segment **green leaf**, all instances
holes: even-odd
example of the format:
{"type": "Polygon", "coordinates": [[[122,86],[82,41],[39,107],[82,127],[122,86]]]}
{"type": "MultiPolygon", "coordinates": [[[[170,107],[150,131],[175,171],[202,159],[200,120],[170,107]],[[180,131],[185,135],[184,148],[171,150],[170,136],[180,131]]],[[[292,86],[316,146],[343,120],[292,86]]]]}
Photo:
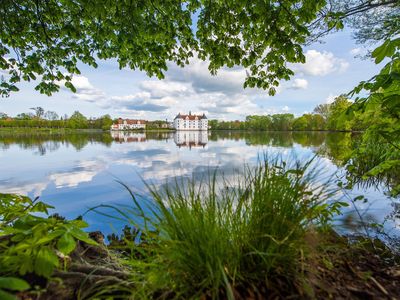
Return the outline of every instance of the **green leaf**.
{"type": "Polygon", "coordinates": [[[388,170],[397,166],[400,166],[400,160],[386,160],[373,168],[364,175],[363,178],[366,179],[371,176],[375,176],[388,170]]]}
{"type": "Polygon", "coordinates": [[[14,295],[4,291],[0,289],[0,299],[3,300],[18,300],[18,298],[14,295]]]}
{"type": "Polygon", "coordinates": [[[372,53],[372,57],[376,58],[375,59],[375,63],[377,64],[381,62],[385,57],[390,57],[394,54],[395,50],[395,46],[393,42],[390,40],[386,40],[383,44],[375,49],[372,53]]]}
{"type": "Polygon", "coordinates": [[[76,89],[72,83],[68,81],[66,83],[65,81],[65,86],[70,89],[73,93],[76,93],[77,90],[76,89]]]}
{"type": "Polygon", "coordinates": [[[72,228],[70,232],[75,238],[84,242],[91,245],[98,245],[94,240],[90,239],[87,233],[81,230],[76,228],[72,228]]]}
{"type": "Polygon", "coordinates": [[[30,285],[25,281],[21,279],[13,277],[0,277],[0,288],[16,291],[22,291],[26,290],[30,288],[30,285]]]}
{"type": "Polygon", "coordinates": [[[46,244],[60,236],[66,232],[63,230],[55,230],[49,234],[39,239],[36,243],[36,245],[46,244]]]}
{"type": "Polygon", "coordinates": [[[57,255],[48,247],[42,247],[38,252],[37,256],[36,257],[34,268],[35,273],[36,273],[45,277],[50,277],[55,267],[58,267],[59,263],[59,261],[57,255]]]}
{"type": "Polygon", "coordinates": [[[72,252],[75,248],[76,246],[76,242],[72,235],[67,233],[63,234],[57,243],[57,247],[59,251],[66,255],[67,255],[72,252]]]}
{"type": "Polygon", "coordinates": [[[350,205],[346,202],[339,201],[337,202],[336,202],[339,206],[343,207],[347,207],[350,205]]]}

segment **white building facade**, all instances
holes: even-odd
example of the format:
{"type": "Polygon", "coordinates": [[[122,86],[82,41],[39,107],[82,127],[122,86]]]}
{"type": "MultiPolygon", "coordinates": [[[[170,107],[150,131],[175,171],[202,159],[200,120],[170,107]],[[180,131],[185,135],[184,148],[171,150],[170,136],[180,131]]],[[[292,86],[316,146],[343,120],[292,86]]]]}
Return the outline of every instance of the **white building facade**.
{"type": "Polygon", "coordinates": [[[116,124],[111,125],[111,130],[124,130],[141,129],[145,129],[146,127],[146,121],[144,120],[139,120],[125,119],[119,118],[116,124]]]}
{"type": "Polygon", "coordinates": [[[203,130],[207,131],[208,129],[208,120],[205,114],[201,115],[197,115],[189,113],[188,115],[180,114],[180,113],[175,117],[174,122],[174,128],[177,130],[203,130]]]}

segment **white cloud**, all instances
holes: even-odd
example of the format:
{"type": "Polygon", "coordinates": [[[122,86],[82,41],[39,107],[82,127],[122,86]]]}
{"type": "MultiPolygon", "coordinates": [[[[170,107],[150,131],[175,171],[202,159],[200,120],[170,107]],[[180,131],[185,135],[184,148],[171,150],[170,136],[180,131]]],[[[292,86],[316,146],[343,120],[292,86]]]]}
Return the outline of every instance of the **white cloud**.
{"type": "Polygon", "coordinates": [[[79,76],[74,76],[71,81],[71,82],[77,90],[89,90],[94,88],[92,84],[90,83],[88,78],[87,77],[78,75],[79,76]]]}
{"type": "Polygon", "coordinates": [[[330,93],[326,98],[325,101],[325,103],[329,104],[333,103],[336,97],[338,97],[338,95],[334,95],[330,93]]]}
{"type": "Polygon", "coordinates": [[[370,48],[369,50],[365,48],[356,47],[358,48],[354,48],[349,51],[350,54],[355,57],[360,57],[364,56],[369,52],[367,51],[372,51],[370,48]]]}
{"type": "MultiPolygon", "coordinates": [[[[174,105],[178,103],[173,97],[167,96],[161,98],[157,97],[153,97],[152,93],[144,91],[133,94],[121,96],[115,96],[111,97],[111,101],[110,105],[116,109],[120,109],[128,111],[134,111],[138,112],[142,111],[157,112],[162,112],[174,105]]],[[[156,92],[157,96],[159,94],[156,92]]]]}
{"type": "Polygon", "coordinates": [[[284,106],[282,109],[283,112],[287,112],[291,109],[287,106],[284,106]]]}
{"type": "Polygon", "coordinates": [[[72,97],[81,100],[90,102],[94,102],[99,101],[104,99],[106,95],[103,91],[95,87],[90,83],[88,78],[84,76],[78,75],[80,76],[74,76],[72,79],[71,83],[73,84],[77,91],[73,95],[72,97]]]}
{"type": "Polygon", "coordinates": [[[180,82],[168,81],[166,80],[162,81],[160,80],[156,81],[152,80],[154,81],[142,81],[139,86],[143,90],[151,94],[152,97],[158,98],[170,96],[175,95],[179,95],[177,96],[184,94],[188,91],[189,87],[185,84],[180,82]]]}
{"type": "Polygon", "coordinates": [[[241,67],[229,68],[226,67],[219,70],[215,76],[211,75],[209,69],[208,70],[209,61],[204,61],[196,57],[190,58],[190,64],[182,68],[179,67],[173,64],[169,64],[169,70],[166,75],[167,79],[174,81],[185,82],[190,83],[195,92],[200,93],[204,93],[219,92],[227,95],[231,95],[239,93],[246,93],[259,92],[262,90],[252,89],[244,89],[243,85],[246,78],[246,73],[245,69],[241,67]]]}
{"type": "Polygon", "coordinates": [[[129,95],[115,96],[111,98],[114,109],[125,116],[130,116],[141,117],[149,119],[153,116],[163,115],[162,119],[174,117],[179,111],[183,113],[189,111],[201,113],[205,113],[211,118],[231,119],[235,118],[239,118],[249,114],[262,113],[260,107],[256,102],[256,98],[268,97],[267,93],[263,90],[255,89],[244,89],[243,84],[247,74],[243,68],[224,68],[220,70],[216,76],[212,76],[208,69],[208,62],[196,58],[192,58],[189,64],[184,69],[170,63],[165,81],[160,81],[149,80],[143,81],[139,84],[140,91],[129,95]]]}
{"type": "Polygon", "coordinates": [[[362,49],[360,48],[354,48],[350,50],[350,54],[355,55],[357,55],[361,53],[362,51],[362,49]]]}
{"type": "Polygon", "coordinates": [[[245,95],[241,95],[229,96],[222,93],[210,93],[206,94],[202,94],[201,96],[197,96],[199,104],[198,106],[200,109],[209,113],[216,118],[218,116],[223,118],[229,116],[230,114],[242,116],[253,114],[260,110],[259,106],[253,102],[249,96],[245,95]]]}
{"type": "Polygon", "coordinates": [[[293,83],[291,87],[293,89],[307,89],[308,85],[308,81],[305,79],[300,78],[296,78],[293,83]]]}
{"type": "Polygon", "coordinates": [[[349,63],[345,60],[334,56],[333,53],[325,51],[324,52],[320,52],[316,50],[308,50],[305,54],[306,58],[306,62],[303,64],[296,64],[294,67],[295,71],[306,75],[317,76],[324,76],[336,72],[341,73],[345,71],[349,67],[349,63]]]}

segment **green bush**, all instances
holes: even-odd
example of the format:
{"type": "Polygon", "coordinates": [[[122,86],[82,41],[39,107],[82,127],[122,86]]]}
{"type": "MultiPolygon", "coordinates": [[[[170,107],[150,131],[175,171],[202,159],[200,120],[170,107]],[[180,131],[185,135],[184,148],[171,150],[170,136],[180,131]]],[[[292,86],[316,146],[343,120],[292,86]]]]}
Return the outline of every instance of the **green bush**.
{"type": "Polygon", "coordinates": [[[37,200],[32,200],[28,197],[10,194],[0,194],[0,275],[24,275],[27,273],[35,273],[40,276],[50,277],[54,269],[60,266],[60,256],[67,255],[75,249],[77,239],[89,244],[96,245],[94,241],[90,239],[86,233],[80,229],[87,227],[86,223],[80,220],[68,221],[61,218],[53,217],[42,217],[37,214],[47,215],[49,206],[37,200]],[[57,256],[57,250],[61,255],[57,256]]]}

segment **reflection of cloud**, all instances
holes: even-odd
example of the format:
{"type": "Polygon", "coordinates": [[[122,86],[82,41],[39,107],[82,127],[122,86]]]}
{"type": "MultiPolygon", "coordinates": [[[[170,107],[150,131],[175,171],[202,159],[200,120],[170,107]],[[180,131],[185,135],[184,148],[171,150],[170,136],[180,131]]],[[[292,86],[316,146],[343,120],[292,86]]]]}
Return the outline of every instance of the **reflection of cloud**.
{"type": "Polygon", "coordinates": [[[97,175],[104,167],[104,163],[96,161],[90,160],[88,161],[82,161],[71,171],[56,173],[51,174],[49,177],[50,181],[54,182],[56,188],[71,187],[76,187],[81,183],[88,182],[92,181],[93,177],[97,175]]]}
{"type": "Polygon", "coordinates": [[[49,179],[54,182],[57,188],[70,187],[75,187],[84,182],[90,182],[97,173],[98,172],[86,171],[81,172],[77,171],[78,172],[69,172],[53,174],[49,176],[49,179]]]}
{"type": "Polygon", "coordinates": [[[47,188],[48,184],[48,182],[47,181],[41,182],[17,182],[13,181],[12,184],[4,183],[0,183],[0,192],[3,193],[19,194],[23,195],[27,195],[31,193],[32,193],[34,197],[39,196],[41,195],[43,191],[47,188]]]}
{"type": "Polygon", "coordinates": [[[25,182],[17,181],[12,178],[0,181],[0,192],[6,193],[25,194],[23,195],[33,194],[33,196],[41,196],[42,192],[53,182],[56,188],[75,187],[82,183],[92,181],[94,177],[100,172],[105,169],[107,165],[103,161],[99,159],[97,160],[85,160],[81,161],[71,169],[60,172],[54,172],[48,176],[37,179],[35,178],[25,182]]]}

